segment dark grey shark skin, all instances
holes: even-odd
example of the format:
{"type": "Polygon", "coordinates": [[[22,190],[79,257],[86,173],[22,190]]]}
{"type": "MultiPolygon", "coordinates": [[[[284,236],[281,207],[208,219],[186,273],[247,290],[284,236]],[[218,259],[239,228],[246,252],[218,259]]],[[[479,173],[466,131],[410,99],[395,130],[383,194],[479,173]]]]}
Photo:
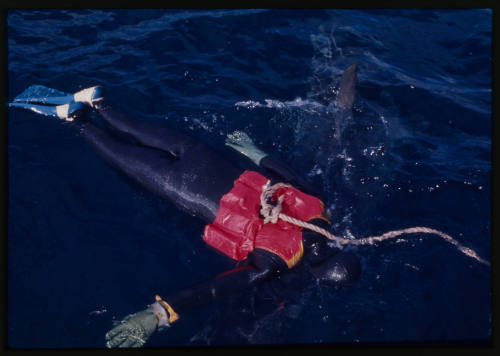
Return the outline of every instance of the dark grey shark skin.
{"type": "Polygon", "coordinates": [[[334,139],[339,142],[335,142],[338,147],[343,147],[342,134],[347,123],[346,121],[350,119],[352,115],[352,108],[355,100],[357,76],[357,65],[356,63],[349,66],[344,72],[341,78],[339,85],[338,93],[334,103],[337,112],[334,117],[334,139]]]}
{"type": "Polygon", "coordinates": [[[352,109],[355,97],[356,90],[357,74],[358,66],[356,63],[349,66],[344,72],[341,79],[339,87],[339,92],[336,99],[336,105],[339,109],[344,110],[348,110],[352,109]]]}

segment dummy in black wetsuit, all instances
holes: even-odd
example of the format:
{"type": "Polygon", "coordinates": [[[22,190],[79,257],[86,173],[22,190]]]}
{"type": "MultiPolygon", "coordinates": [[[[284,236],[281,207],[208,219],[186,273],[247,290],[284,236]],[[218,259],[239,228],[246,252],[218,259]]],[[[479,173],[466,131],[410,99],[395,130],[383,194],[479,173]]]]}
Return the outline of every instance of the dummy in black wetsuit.
{"type": "MultiPolygon", "coordinates": [[[[108,130],[103,129],[88,121],[78,120],[82,135],[108,162],[145,188],[173,202],[177,207],[201,218],[207,223],[211,223],[216,217],[221,197],[229,191],[243,170],[219,153],[206,145],[191,138],[166,128],[153,127],[130,119],[117,112],[103,100],[96,105],[96,110],[108,126],[108,130]],[[121,140],[120,135],[128,137],[121,140]]],[[[288,269],[285,261],[273,253],[262,249],[255,249],[241,265],[210,280],[163,297],[165,301],[179,314],[220,297],[238,291],[275,276],[288,269]]],[[[311,269],[319,279],[339,285],[350,284],[358,278],[360,271],[359,261],[353,254],[339,251],[326,245],[325,238],[306,229],[303,233],[304,258],[309,264],[317,266],[311,269]],[[327,259],[327,263],[319,264],[327,259]]],[[[267,176],[276,176],[282,181],[290,183],[307,192],[305,188],[300,186],[301,181],[287,167],[267,157],[260,161],[260,168],[266,169],[267,176]]],[[[311,222],[324,226],[325,221],[318,219],[311,222]]]]}

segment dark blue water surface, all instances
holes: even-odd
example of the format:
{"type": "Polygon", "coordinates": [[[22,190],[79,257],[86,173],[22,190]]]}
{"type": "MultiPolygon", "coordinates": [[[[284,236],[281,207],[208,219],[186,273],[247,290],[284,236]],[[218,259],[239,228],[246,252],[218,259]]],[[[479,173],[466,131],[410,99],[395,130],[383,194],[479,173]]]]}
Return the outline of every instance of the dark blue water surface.
{"type": "MultiPolygon", "coordinates": [[[[130,10],[8,11],[8,87],[10,100],[31,84],[39,84],[71,93],[96,84],[104,85],[116,106],[139,120],[160,126],[176,127],[228,153],[234,159],[243,159],[223,146],[226,134],[242,129],[265,151],[276,154],[311,182],[326,190],[325,200],[334,217],[333,233],[362,237],[411,226],[428,226],[446,232],[490,260],[491,120],[491,10],[472,10],[351,10],[326,11],[244,10],[130,10]],[[359,64],[358,89],[352,118],[346,126],[348,138],[337,152],[328,152],[323,163],[312,158],[322,133],[313,130],[316,124],[333,118],[332,104],[342,70],[354,62],[359,64]],[[330,161],[342,171],[325,170],[330,161]]],[[[104,347],[104,335],[114,320],[146,307],[157,293],[164,295],[227,270],[234,264],[209,250],[201,239],[203,223],[175,209],[171,204],[142,190],[106,164],[69,124],[21,110],[8,109],[8,342],[10,347],[104,347]]],[[[300,267],[277,282],[253,289],[181,316],[181,320],[166,330],[154,334],[147,346],[193,345],[424,341],[448,341],[486,339],[491,337],[490,270],[434,236],[416,235],[399,242],[355,248],[364,270],[356,286],[337,290],[316,283],[300,267]]]]}

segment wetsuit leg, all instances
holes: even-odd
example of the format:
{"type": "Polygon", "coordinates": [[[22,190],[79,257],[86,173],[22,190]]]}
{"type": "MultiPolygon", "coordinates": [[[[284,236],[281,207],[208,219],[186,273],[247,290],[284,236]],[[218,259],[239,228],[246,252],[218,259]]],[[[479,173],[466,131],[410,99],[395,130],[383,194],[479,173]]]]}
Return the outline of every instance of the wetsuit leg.
{"type": "Polygon", "coordinates": [[[175,169],[176,160],[166,153],[162,151],[146,147],[134,145],[118,139],[104,130],[90,123],[85,122],[80,125],[80,131],[82,135],[87,141],[108,163],[122,172],[136,182],[154,193],[167,198],[172,198],[173,192],[166,188],[165,184],[168,180],[170,171],[175,169]]]}
{"type": "Polygon", "coordinates": [[[96,106],[97,111],[107,124],[115,130],[121,133],[132,137],[139,142],[140,145],[160,149],[169,153],[176,158],[180,158],[188,150],[196,146],[198,142],[189,136],[183,135],[167,128],[161,127],[155,127],[130,118],[116,110],[102,99],[96,106]]]}
{"type": "Polygon", "coordinates": [[[164,298],[177,313],[181,314],[194,308],[211,302],[221,297],[236,293],[243,290],[247,290],[256,284],[274,277],[281,272],[288,269],[286,263],[278,256],[268,251],[259,249],[255,249],[249,256],[246,264],[219,275],[213,279],[207,281],[182,290],[164,298]]]}

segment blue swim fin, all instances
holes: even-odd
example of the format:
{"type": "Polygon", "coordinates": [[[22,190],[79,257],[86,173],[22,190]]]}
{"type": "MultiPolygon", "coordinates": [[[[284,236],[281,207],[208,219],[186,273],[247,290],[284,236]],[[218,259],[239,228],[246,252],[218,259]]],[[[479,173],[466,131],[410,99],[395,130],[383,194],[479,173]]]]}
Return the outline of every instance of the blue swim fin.
{"type": "Polygon", "coordinates": [[[40,85],[32,85],[26,89],[13,100],[14,103],[31,103],[35,104],[58,105],[69,104],[73,102],[80,102],[89,104],[91,107],[96,102],[102,99],[102,89],[100,86],[96,86],[84,89],[73,94],[63,92],[56,89],[50,88],[40,85]]]}
{"type": "Polygon", "coordinates": [[[8,103],[9,107],[16,107],[32,111],[39,114],[46,116],[53,117],[61,119],[68,121],[72,121],[76,117],[82,114],[85,107],[84,103],[78,102],[73,102],[66,104],[54,106],[42,105],[27,103],[14,102],[12,103],[8,103]]]}
{"type": "Polygon", "coordinates": [[[76,117],[82,113],[86,104],[93,106],[97,102],[103,99],[102,94],[102,88],[99,86],[90,87],[79,91],[74,94],[67,93],[40,85],[32,85],[26,89],[20,94],[14,98],[13,102],[9,103],[9,107],[16,107],[32,111],[36,113],[51,117],[72,121],[76,117]]]}
{"type": "Polygon", "coordinates": [[[16,104],[17,102],[28,103],[36,103],[43,104],[58,105],[67,104],[73,101],[73,94],[66,93],[55,89],[46,87],[41,85],[32,85],[26,89],[13,100],[16,104]]]}

